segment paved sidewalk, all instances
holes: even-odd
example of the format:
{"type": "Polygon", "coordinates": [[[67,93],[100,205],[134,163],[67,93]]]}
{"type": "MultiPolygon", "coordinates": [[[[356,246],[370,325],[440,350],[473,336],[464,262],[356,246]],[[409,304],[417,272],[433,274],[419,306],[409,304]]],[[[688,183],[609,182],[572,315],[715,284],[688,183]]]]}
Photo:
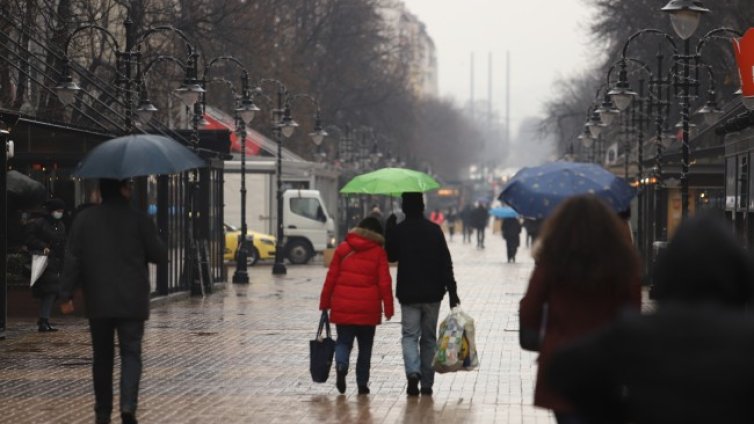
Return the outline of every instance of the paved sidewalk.
{"type": "MultiPolygon", "coordinates": [[[[250,268],[250,286],[231,286],[206,298],[180,301],[154,308],[146,332],[144,348],[144,370],[138,415],[141,423],[483,423],[554,423],[548,412],[531,407],[534,377],[536,369],[535,356],[518,348],[517,307],[533,264],[526,249],[518,253],[519,264],[506,264],[503,238],[487,233],[487,249],[479,251],[456,236],[451,245],[463,310],[475,318],[481,366],[478,371],[437,375],[434,397],[406,398],[400,342],[400,314],[378,328],[373,353],[369,396],[357,396],[353,372],[349,374],[347,395],[339,395],[334,386],[334,374],[326,384],[312,384],[308,371],[308,342],[314,335],[319,315],[317,310],[319,293],[326,270],[322,265],[291,266],[285,278],[272,278],[269,264],[250,268]]],[[[56,321],[62,331],[50,334],[37,333],[33,322],[11,322],[8,339],[0,342],[0,422],[17,424],[34,423],[94,423],[90,343],[85,319],[67,318],[56,321]]],[[[448,313],[446,297],[440,319],[448,313]]]]}

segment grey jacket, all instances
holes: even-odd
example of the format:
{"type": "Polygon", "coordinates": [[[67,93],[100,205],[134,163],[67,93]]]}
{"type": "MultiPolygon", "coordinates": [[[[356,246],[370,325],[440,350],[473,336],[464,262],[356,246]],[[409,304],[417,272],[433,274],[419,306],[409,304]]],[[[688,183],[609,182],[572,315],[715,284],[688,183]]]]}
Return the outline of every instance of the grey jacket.
{"type": "Polygon", "coordinates": [[[77,284],[83,287],[87,316],[91,318],[111,318],[148,319],[150,290],[147,263],[163,263],[167,261],[167,248],[158,236],[155,225],[148,216],[133,210],[125,199],[110,199],[101,205],[85,209],[76,217],[69,235],[62,279],[61,298],[70,299],[77,284]]]}

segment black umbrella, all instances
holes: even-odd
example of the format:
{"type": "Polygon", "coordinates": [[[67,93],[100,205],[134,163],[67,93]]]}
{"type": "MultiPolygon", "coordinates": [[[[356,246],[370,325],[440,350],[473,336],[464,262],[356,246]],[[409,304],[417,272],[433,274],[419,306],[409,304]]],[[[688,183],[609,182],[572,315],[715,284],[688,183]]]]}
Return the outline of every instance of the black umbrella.
{"type": "Polygon", "coordinates": [[[11,170],[7,172],[7,193],[9,202],[18,208],[22,209],[31,208],[35,206],[39,206],[47,197],[47,191],[43,184],[15,170],[11,170]]]}
{"type": "Polygon", "coordinates": [[[167,137],[156,135],[141,134],[130,135],[109,140],[91,150],[78,166],[72,175],[84,178],[108,178],[121,180],[132,177],[140,176],[177,173],[190,169],[206,166],[205,161],[181,144],[167,137]]]}

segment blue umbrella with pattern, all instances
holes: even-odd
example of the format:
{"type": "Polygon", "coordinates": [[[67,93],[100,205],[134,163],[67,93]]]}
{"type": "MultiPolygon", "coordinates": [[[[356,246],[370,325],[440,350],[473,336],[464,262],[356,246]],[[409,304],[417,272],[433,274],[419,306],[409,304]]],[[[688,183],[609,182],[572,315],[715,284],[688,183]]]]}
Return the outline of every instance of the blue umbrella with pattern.
{"type": "Polygon", "coordinates": [[[545,218],[554,210],[561,201],[573,196],[591,194],[595,195],[601,198],[613,209],[618,212],[628,209],[636,191],[623,179],[595,164],[558,161],[535,167],[522,168],[505,186],[498,199],[509,205],[523,216],[531,218],[545,218]]]}

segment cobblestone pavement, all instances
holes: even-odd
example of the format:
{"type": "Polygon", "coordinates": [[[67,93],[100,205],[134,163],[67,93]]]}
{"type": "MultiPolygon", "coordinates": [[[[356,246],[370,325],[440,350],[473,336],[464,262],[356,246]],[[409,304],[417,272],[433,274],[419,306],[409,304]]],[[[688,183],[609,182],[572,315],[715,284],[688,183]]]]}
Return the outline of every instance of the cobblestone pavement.
{"type": "MultiPolygon", "coordinates": [[[[371,396],[357,396],[353,372],[349,374],[347,395],[339,395],[334,386],[334,374],[326,384],[312,384],[308,370],[308,342],[314,335],[319,315],[318,298],[326,269],[321,265],[291,266],[285,278],[272,278],[269,264],[250,268],[250,286],[232,285],[204,299],[194,298],[154,307],[146,332],[144,348],[144,368],[138,416],[143,423],[553,423],[550,413],[531,407],[533,383],[536,368],[535,355],[520,350],[517,340],[517,307],[533,264],[527,250],[520,251],[517,264],[506,264],[504,243],[499,235],[487,234],[487,250],[478,250],[457,237],[450,243],[463,309],[475,318],[481,367],[476,371],[437,375],[434,397],[408,398],[406,394],[400,343],[400,308],[393,320],[378,327],[372,361],[371,396]]],[[[80,318],[56,319],[61,331],[51,334],[37,333],[32,322],[11,322],[7,341],[0,341],[0,422],[16,424],[33,423],[90,423],[94,422],[91,377],[91,353],[86,321],[80,318]]],[[[448,313],[447,297],[442,307],[440,320],[448,313]]]]}

